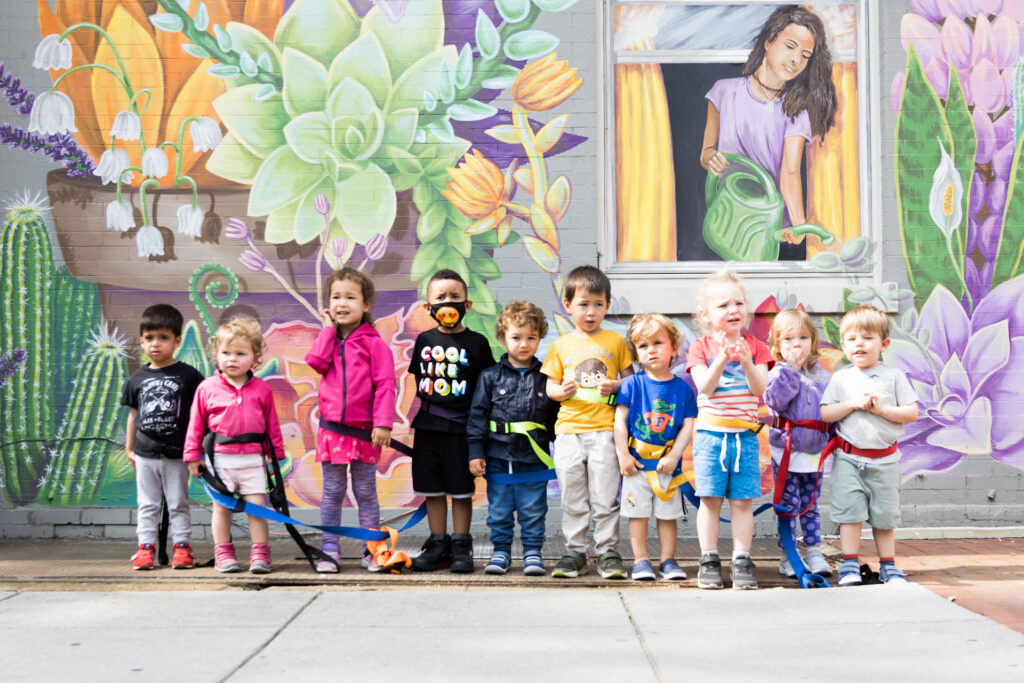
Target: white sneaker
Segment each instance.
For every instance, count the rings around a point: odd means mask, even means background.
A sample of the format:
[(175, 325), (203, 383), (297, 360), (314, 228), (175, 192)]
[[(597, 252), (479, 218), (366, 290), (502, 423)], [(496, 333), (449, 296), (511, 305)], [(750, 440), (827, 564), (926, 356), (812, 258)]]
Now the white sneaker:
[(779, 574), (783, 576), (790, 577), (795, 577), (796, 573), (787, 557), (782, 557), (779, 562)]
[(804, 556), (804, 561), (807, 567), (810, 572), (821, 576), (833, 576), (832, 568), (818, 547), (808, 548)]

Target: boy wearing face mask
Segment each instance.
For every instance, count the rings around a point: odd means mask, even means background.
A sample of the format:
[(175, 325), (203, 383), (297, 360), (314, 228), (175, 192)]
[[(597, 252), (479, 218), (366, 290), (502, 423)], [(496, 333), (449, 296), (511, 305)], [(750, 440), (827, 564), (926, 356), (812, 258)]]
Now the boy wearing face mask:
[[(438, 323), (438, 327), (422, 332), (416, 339), (409, 369), (416, 379), (420, 407), (412, 423), (416, 433), (413, 447), (412, 474), (414, 494), (425, 497), (430, 534), (421, 552), (413, 561), (413, 569), (420, 571), (432, 571), (448, 565), (455, 574), (473, 572), (472, 538), (469, 534), (475, 483), (469, 468), (466, 423), (479, 373), (495, 363), (488, 341), (484, 336), (465, 327), (462, 322), (473, 304), (467, 297), (467, 284), (457, 272), (445, 269), (435, 273), (428, 283), (425, 311)], [(447, 496), (452, 498), (452, 536), (447, 533)]]

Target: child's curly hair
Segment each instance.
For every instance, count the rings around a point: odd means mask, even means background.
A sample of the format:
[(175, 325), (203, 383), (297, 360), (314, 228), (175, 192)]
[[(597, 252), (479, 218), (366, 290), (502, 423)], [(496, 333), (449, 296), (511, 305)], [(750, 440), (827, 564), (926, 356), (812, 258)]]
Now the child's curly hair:
[(504, 345), (505, 335), (511, 325), (528, 326), (537, 331), (539, 337), (543, 338), (547, 333), (548, 325), (543, 312), (538, 306), (528, 301), (513, 300), (510, 304), (505, 305), (499, 314), (495, 324), (495, 330), (498, 341)]
[(678, 351), (681, 335), (677, 326), (663, 314), (657, 313), (641, 313), (633, 316), (627, 334), (627, 338), (634, 361), (639, 361), (636, 346), (640, 341), (653, 339), (659, 332), (664, 331), (667, 335), (673, 348)]
[(777, 314), (774, 319), (770, 330), (768, 342), (769, 350), (777, 362), (784, 362), (780, 349), (782, 335), (791, 330), (798, 329), (806, 332), (811, 339), (811, 347), (809, 355), (804, 364), (805, 370), (811, 370), (820, 357), (820, 342), (818, 333), (813, 321), (805, 311), (798, 309), (786, 309)]
[(259, 322), (254, 319), (246, 317), (237, 317), (229, 320), (218, 327), (210, 341), (209, 352), (216, 366), (216, 357), (220, 346), (229, 343), (235, 339), (239, 339), (247, 342), (251, 345), (255, 359), (254, 365), (259, 363), (264, 347), (264, 342)]

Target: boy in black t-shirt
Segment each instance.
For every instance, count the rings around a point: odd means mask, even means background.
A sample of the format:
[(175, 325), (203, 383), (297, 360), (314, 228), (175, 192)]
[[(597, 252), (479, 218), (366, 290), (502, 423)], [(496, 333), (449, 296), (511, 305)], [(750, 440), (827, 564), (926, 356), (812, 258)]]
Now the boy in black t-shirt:
[(193, 568), (194, 558), (190, 545), (191, 527), (188, 490), (190, 473), (182, 460), (182, 451), (194, 395), (204, 378), (194, 367), (174, 359), (173, 352), (182, 342), (183, 315), (174, 307), (166, 304), (156, 304), (144, 310), (140, 326), (140, 344), (151, 363), (141, 367), (128, 379), (122, 394), (122, 403), (130, 408), (126, 431), (126, 453), (136, 472), (138, 510), (137, 529), (139, 549), (132, 559), (135, 570), (148, 570), (154, 568), (154, 551), (162, 498), (166, 500), (174, 549), (172, 564), (173, 569)]
[[(416, 377), (420, 408), (412, 423), (416, 431), (412, 459), (413, 493), (425, 497), (430, 534), (421, 553), (413, 561), (414, 570), (433, 571), (450, 563), (451, 572), (468, 573), (473, 571), (472, 538), (469, 533), (475, 484), (469, 469), (466, 422), (479, 373), (495, 363), (486, 337), (463, 327), (462, 321), (473, 304), (467, 297), (467, 285), (459, 274), (451, 270), (439, 270), (428, 281), (426, 310), (440, 326), (422, 333), (416, 339), (409, 371)], [(447, 495), (452, 497), (453, 535), (447, 535)]]

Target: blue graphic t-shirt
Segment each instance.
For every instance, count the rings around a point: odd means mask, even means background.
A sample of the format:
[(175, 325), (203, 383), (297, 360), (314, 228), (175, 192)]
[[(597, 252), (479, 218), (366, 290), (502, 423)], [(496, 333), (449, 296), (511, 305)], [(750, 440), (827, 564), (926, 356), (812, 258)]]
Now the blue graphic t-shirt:
[[(656, 381), (647, 376), (643, 370), (623, 380), (617, 396), (617, 406), (629, 406), (627, 421), (630, 438), (660, 447), (674, 440), (686, 418), (696, 418), (698, 411), (695, 395), (687, 383), (678, 376), (666, 381)], [(681, 461), (672, 474), (679, 474), (681, 470)], [(639, 454), (631, 448), (631, 452), (635, 457)]]

